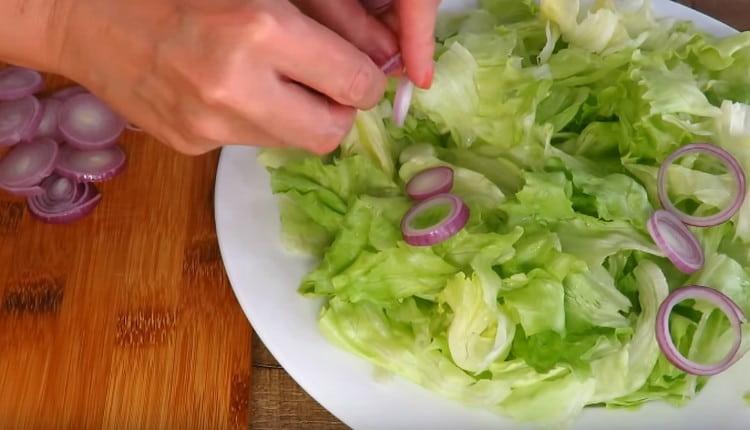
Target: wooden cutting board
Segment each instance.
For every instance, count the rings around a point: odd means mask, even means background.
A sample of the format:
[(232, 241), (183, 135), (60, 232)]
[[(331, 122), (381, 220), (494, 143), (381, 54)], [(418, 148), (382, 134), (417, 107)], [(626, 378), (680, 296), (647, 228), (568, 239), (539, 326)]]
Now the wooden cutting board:
[[(92, 216), (68, 226), (45, 225), (30, 217), (23, 202), (0, 192), (0, 429), (138, 429), (247, 428), (249, 420), (251, 329), (233, 294), (222, 267), (213, 220), (213, 191), (218, 152), (200, 157), (180, 156), (143, 133), (127, 132), (121, 141), (128, 155), (128, 167), (119, 177), (100, 186), (104, 199)], [(70, 84), (61, 78), (49, 77), (49, 89)]]

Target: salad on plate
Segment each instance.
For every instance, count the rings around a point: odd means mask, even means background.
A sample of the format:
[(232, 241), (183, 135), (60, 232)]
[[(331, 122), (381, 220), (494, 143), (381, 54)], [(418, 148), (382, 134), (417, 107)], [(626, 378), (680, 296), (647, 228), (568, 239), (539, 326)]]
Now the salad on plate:
[(301, 282), (300, 293), (325, 299), (319, 320), (320, 330), (332, 342), (381, 368), (447, 397), (522, 421), (559, 423), (573, 419), (586, 407), (634, 408), (652, 400), (682, 405), (696, 397), (711, 378), (741, 360), (748, 346), (746, 317), (750, 312), (750, 219), (745, 172), (750, 164), (750, 32), (719, 38), (698, 31), (689, 23), (653, 17), (649, 1), (481, 0), (477, 10), (440, 17), (435, 78), (431, 90), (415, 89), (408, 81), (394, 82), (386, 100), (372, 110), (359, 112), (354, 128), (336, 152), (322, 158), (290, 149), (264, 149), (258, 159), (271, 173), (272, 191), (279, 196), (283, 240), (290, 250), (315, 256), (319, 263)]

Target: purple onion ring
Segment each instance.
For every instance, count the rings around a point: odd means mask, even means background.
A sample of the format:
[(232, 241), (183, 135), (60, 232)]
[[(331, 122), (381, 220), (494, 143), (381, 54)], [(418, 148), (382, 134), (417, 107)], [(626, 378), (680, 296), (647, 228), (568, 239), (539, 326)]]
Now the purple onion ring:
[(681, 271), (688, 274), (693, 273), (702, 268), (704, 264), (704, 254), (701, 245), (695, 237), (674, 213), (663, 210), (657, 210), (647, 222), (647, 229), (653, 240), (671, 262)]
[[(462, 199), (452, 194), (447, 193), (437, 195), (422, 201), (411, 208), (402, 219), (401, 228), (404, 239), (408, 244), (415, 246), (431, 246), (444, 241), (459, 232), (467, 223), (470, 215), (469, 209)], [(413, 223), (422, 214), (441, 205), (448, 205), (448, 211), (441, 219), (431, 225), (424, 227), (414, 227)]]
[(412, 177), (406, 185), (406, 192), (413, 200), (424, 200), (435, 195), (450, 192), (453, 186), (454, 180), (454, 171), (450, 167), (444, 166), (440, 166), (423, 170)]
[[(657, 182), (659, 199), (664, 209), (674, 214), (685, 224), (698, 227), (708, 227), (721, 224), (729, 220), (740, 208), (744, 201), (746, 193), (746, 179), (745, 174), (739, 162), (727, 151), (717, 146), (705, 143), (696, 143), (681, 147), (665, 159), (658, 172)], [(691, 153), (702, 153), (713, 156), (721, 161), (734, 177), (737, 184), (736, 196), (730, 205), (716, 214), (704, 217), (698, 217), (687, 214), (676, 208), (669, 198), (667, 191), (667, 184), (668, 168), (680, 157)]]
[[(745, 318), (740, 308), (728, 297), (719, 291), (704, 286), (690, 285), (673, 291), (660, 306), (657, 314), (656, 325), (656, 336), (658, 344), (668, 361), (681, 370), (693, 375), (706, 376), (717, 375), (730, 367), (741, 358), (738, 354), (742, 339), (741, 326)], [(676, 305), (687, 299), (702, 300), (708, 301), (724, 313), (728, 319), (735, 338), (727, 354), (717, 364), (700, 364), (688, 359), (682, 355), (672, 340), (669, 328), (669, 319), (671, 312)]]

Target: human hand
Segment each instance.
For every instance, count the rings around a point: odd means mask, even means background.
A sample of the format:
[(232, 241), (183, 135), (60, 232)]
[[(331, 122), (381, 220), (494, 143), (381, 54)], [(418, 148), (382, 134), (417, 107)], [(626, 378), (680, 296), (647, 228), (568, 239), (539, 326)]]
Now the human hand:
[[(351, 42), (299, 12), (291, 3), (279, 0), (132, 0), (126, 1), (58, 0), (68, 7), (58, 7), (58, 14), (65, 12), (65, 19), (58, 19), (66, 26), (59, 56), (61, 73), (81, 83), (134, 123), (181, 152), (192, 154), (204, 153), (227, 143), (272, 146), (296, 146), (318, 153), (332, 152), (350, 129), (357, 108), (366, 109), (375, 105), (383, 95), (386, 79), (376, 63)], [(414, 47), (405, 50), (407, 66), (421, 64)], [(413, 72), (425, 73), (423, 65)]]
[(406, 74), (415, 85), (424, 88), (430, 88), (434, 72), (433, 54), (435, 49), (434, 34), (437, 11), (441, 0), (292, 0), (302, 11), (333, 30), (371, 57), (377, 64), (382, 65), (397, 52), (401, 52)]

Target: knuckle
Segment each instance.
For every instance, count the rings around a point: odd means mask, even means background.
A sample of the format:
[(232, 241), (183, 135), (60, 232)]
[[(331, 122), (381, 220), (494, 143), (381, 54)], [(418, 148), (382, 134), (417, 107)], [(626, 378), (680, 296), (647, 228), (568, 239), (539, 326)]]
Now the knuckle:
[(248, 11), (246, 15), (245, 26), (247, 34), (247, 38), (249, 42), (257, 44), (263, 44), (272, 41), (281, 29), (282, 25), (276, 15), (270, 11), (265, 9), (256, 9)]
[(192, 136), (199, 139), (215, 139), (220, 135), (223, 128), (220, 120), (210, 113), (200, 111), (193, 113), (186, 113), (183, 118), (184, 128), (188, 135)]
[(217, 77), (211, 80), (215, 81), (209, 84), (205, 83), (198, 88), (198, 97), (200, 101), (206, 105), (214, 107), (215, 106), (222, 106), (228, 103), (231, 99), (232, 93), (228, 85), (224, 85), (224, 79)]
[(206, 146), (202, 144), (200, 139), (191, 138), (191, 137), (180, 136), (170, 141), (170, 145), (173, 149), (182, 154), (189, 156), (196, 156), (201, 155), (207, 152)]

